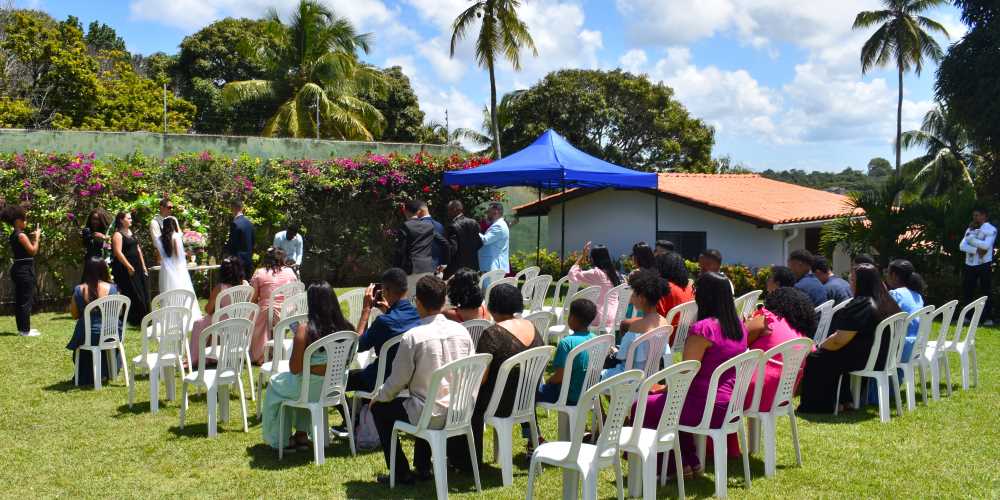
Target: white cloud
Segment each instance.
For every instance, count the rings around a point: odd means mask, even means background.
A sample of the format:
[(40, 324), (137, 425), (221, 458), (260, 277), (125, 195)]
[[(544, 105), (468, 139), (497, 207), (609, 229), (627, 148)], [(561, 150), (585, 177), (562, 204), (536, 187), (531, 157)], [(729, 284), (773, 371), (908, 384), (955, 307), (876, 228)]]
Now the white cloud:
[(617, 7), (627, 24), (626, 34), (633, 40), (642, 44), (672, 44), (689, 42), (702, 38), (710, 37), (717, 32), (726, 29), (734, 23), (735, 8), (731, 0), (702, 0), (694, 2), (687, 0), (617, 0)]
[(449, 83), (456, 83), (461, 80), (469, 66), (466, 55), (469, 50), (468, 44), (460, 45), (454, 58), (450, 54), (450, 40), (441, 37), (438, 37), (419, 43), (417, 50), (420, 54), (431, 66), (442, 81)]
[(621, 67), (627, 71), (634, 73), (639, 73), (642, 71), (642, 67), (647, 63), (648, 58), (644, 50), (640, 49), (631, 49), (619, 58), (619, 63)]
[(457, 16), (472, 4), (467, 0), (405, 0), (407, 4), (413, 7), (422, 18), (431, 22), (437, 26), (443, 33), (446, 32), (450, 35), (450, 29), (453, 22)]

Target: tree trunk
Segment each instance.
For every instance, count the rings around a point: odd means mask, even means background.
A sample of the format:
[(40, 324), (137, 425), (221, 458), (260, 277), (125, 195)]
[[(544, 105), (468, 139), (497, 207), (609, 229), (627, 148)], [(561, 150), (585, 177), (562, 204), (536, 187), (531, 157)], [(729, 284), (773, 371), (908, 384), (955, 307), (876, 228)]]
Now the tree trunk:
[(494, 66), (491, 60), (488, 65), (489, 76), (490, 78), (491, 102), (491, 116), (493, 132), (494, 148), (496, 158), (497, 160), (502, 159), (500, 141), (500, 135), (498, 123), (497, 106), (497, 96)]
[(895, 146), (895, 157), (896, 161), (895, 168), (895, 173), (897, 177), (901, 177), (901, 116), (903, 100), (903, 69), (901, 65), (898, 65), (898, 94), (897, 117), (897, 128)]

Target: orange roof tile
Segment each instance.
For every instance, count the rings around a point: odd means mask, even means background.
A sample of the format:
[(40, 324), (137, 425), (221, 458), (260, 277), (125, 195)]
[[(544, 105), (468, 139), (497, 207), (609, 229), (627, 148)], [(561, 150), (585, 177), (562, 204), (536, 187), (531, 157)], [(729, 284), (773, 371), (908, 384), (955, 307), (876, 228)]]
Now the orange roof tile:
[[(833, 219), (850, 213), (846, 196), (765, 178), (757, 174), (718, 174), (660, 173), (658, 191), (666, 198), (707, 209), (720, 212), (764, 226)], [(514, 208), (521, 215), (539, 215), (547, 212), (550, 206), (560, 201), (564, 195), (569, 199), (584, 195), (592, 191), (574, 189), (544, 198), (539, 201)]]

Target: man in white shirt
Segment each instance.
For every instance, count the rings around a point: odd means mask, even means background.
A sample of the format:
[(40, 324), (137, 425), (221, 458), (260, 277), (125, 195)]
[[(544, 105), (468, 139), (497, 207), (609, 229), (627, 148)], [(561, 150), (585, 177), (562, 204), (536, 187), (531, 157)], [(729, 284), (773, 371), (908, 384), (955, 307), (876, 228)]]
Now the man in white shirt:
[(997, 234), (997, 228), (988, 222), (988, 212), (986, 208), (980, 206), (973, 209), (973, 220), (967, 230), (960, 244), (960, 250), (965, 253), (965, 270), (963, 282), (964, 301), (968, 303), (984, 295), (988, 297), (982, 318), (984, 326), (993, 326), (991, 311), (992, 300), (990, 296), (992, 267), (994, 258), (994, 246)]
[(300, 226), (296, 223), (290, 223), (286, 230), (278, 232), (274, 237), (273, 243), (272, 247), (282, 249), (285, 253), (287, 262), (297, 267), (301, 265), (304, 250), (303, 243), (303, 239), (300, 233)]
[[(440, 428), (445, 422), (449, 400), (447, 389), (436, 395), (427, 394), (432, 374), (439, 368), (449, 363), (472, 355), (475, 351), (471, 338), (463, 325), (446, 319), (441, 313), (445, 301), (447, 285), (442, 279), (427, 274), (416, 283), (415, 304), (422, 323), (406, 332), (399, 344), (390, 375), (376, 392), (371, 404), (371, 408), (387, 467), (390, 463), (390, 441), (392, 428), (397, 420), (417, 424), (426, 404), (433, 404), (434, 408), (430, 424), (431, 428)], [(431, 449), (425, 440), (416, 440), (414, 450), (415, 474), (410, 471), (409, 464), (398, 441), (396, 447), (396, 483), (411, 484), (418, 480), (432, 479)], [(378, 483), (388, 484), (388, 475), (378, 477)], [(403, 389), (408, 389), (410, 397), (397, 397)]]

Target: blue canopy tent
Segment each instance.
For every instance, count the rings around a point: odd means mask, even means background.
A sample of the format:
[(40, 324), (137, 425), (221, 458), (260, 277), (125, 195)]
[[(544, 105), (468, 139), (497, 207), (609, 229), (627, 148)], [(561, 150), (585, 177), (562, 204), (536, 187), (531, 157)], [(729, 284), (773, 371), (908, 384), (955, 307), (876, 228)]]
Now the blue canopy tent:
[[(548, 189), (587, 188), (596, 189), (609, 187), (627, 189), (656, 189), (658, 180), (655, 173), (641, 172), (622, 167), (591, 156), (577, 149), (555, 131), (549, 129), (530, 145), (518, 152), (489, 164), (462, 171), (445, 172), (443, 179), (445, 185), (506, 187), (511, 186), (523, 186)], [(563, 205), (561, 230), (560, 257), (565, 256), (565, 205)], [(540, 222), (537, 236), (540, 244)]]

